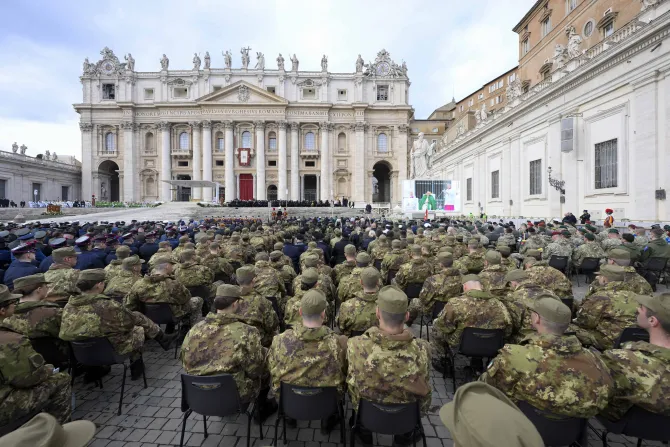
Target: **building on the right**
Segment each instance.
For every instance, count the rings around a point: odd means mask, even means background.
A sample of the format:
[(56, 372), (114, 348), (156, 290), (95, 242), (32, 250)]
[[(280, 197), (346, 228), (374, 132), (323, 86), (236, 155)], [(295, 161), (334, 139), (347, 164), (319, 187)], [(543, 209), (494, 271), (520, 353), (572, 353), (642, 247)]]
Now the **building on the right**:
[(670, 0), (543, 0), (536, 3), (513, 30), (519, 34), (520, 58), (513, 81), (506, 85), (504, 106), (493, 113), (481, 108), (464, 114), (443, 133), (440, 149), (430, 162), (429, 178), (460, 180), (463, 214), (486, 212), (489, 216), (558, 217), (569, 211), (575, 213), (588, 208), (593, 219), (603, 218), (605, 208), (613, 208), (617, 218), (670, 221), (670, 209), (665, 198), (670, 176), (670, 41)]

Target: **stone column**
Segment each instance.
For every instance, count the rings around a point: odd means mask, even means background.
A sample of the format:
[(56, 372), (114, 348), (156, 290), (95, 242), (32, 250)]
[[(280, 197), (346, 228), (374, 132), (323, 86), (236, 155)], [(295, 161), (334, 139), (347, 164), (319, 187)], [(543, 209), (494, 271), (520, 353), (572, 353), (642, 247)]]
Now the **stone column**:
[(278, 127), (278, 152), (279, 156), (278, 161), (278, 174), (279, 178), (278, 183), (278, 200), (287, 200), (286, 190), (287, 188), (287, 164), (286, 131), (287, 121), (280, 121), (277, 123)]
[(355, 147), (353, 164), (354, 178), (353, 185), (354, 187), (352, 197), (356, 207), (364, 207), (365, 203), (366, 178), (365, 171), (365, 131), (367, 127), (367, 124), (363, 122), (358, 122), (354, 124), (355, 132)]
[(134, 148), (134, 132), (135, 124), (131, 122), (124, 122), (121, 124), (124, 134), (124, 156), (123, 170), (125, 178), (121, 192), (121, 200), (124, 201), (129, 202), (134, 200), (134, 191), (137, 189), (135, 184), (137, 176), (135, 171), (136, 165), (136, 156)]
[[(211, 130), (212, 124), (210, 120), (202, 121), (203, 147), (202, 175), (201, 179), (205, 181), (212, 181), (212, 128)], [(213, 192), (211, 187), (200, 188), (202, 192), (201, 196), (203, 201), (211, 202), (213, 198)]]
[(265, 154), (265, 123), (262, 121), (255, 121), (254, 123), (256, 134), (256, 172), (254, 186), (254, 197), (258, 200), (266, 200), (266, 177)]
[(93, 193), (97, 194), (93, 186), (93, 173), (95, 170), (92, 165), (93, 161), (92, 134), (93, 125), (90, 123), (79, 123), (81, 134), (82, 158), (82, 182), (81, 199), (90, 201)]
[(329, 174), (330, 170), (329, 132), (329, 128), (332, 126), (327, 122), (320, 123), (321, 137), (321, 152), (320, 156), (321, 162), (321, 179), (320, 194), (321, 200), (329, 200), (330, 196)]
[(161, 151), (161, 188), (160, 201), (168, 202), (172, 200), (171, 195), (171, 186), (169, 183), (165, 183), (166, 180), (171, 180), (171, 165), (170, 132), (170, 122), (160, 121), (158, 125), (161, 131), (162, 142)]
[(322, 200), (321, 193), (321, 176), (320, 174), (316, 174), (317, 180), (316, 197), (316, 201)]
[(297, 200), (304, 200), (304, 174), (300, 174), (300, 189), (299, 194)]
[[(192, 180), (197, 181), (202, 180), (202, 168), (201, 133), (201, 122), (197, 121), (189, 123), (192, 129), (193, 146), (192, 167)], [(191, 198), (193, 200), (202, 200), (202, 187), (193, 187)]]
[(230, 121), (224, 121), (225, 133), (224, 137), (225, 159), (225, 202), (229, 202), (235, 199), (236, 195), (235, 193), (234, 162), (233, 133), (233, 123)]
[(253, 197), (258, 199), (257, 181), (258, 181), (259, 176), (256, 174), (252, 174), (252, 179)]
[(299, 168), (300, 163), (299, 148), (299, 136), (298, 132), (299, 128), (299, 123), (295, 122), (290, 123), (291, 129), (291, 189), (290, 200), (300, 200), (302, 199), (301, 195), (304, 190), (304, 178), (300, 179)]

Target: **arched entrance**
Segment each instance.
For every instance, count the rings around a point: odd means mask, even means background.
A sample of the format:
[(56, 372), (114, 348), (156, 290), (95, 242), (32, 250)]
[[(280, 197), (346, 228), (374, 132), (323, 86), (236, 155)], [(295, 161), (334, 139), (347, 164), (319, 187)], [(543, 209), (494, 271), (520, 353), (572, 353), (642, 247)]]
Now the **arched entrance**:
[(267, 200), (270, 201), (276, 201), (278, 198), (278, 190), (276, 185), (269, 185), (267, 189)]
[(113, 160), (105, 160), (100, 164), (98, 169), (99, 179), (99, 188), (96, 194), (100, 201), (110, 201), (114, 202), (120, 200), (119, 175), (118, 173), (119, 167)]
[(372, 202), (391, 202), (391, 191), (390, 168), (388, 164), (384, 162), (377, 162), (373, 167), (373, 189)]
[[(177, 186), (177, 192), (176, 201), (188, 202), (191, 198), (191, 187)], [(177, 175), (176, 180), (191, 180), (191, 175)]]

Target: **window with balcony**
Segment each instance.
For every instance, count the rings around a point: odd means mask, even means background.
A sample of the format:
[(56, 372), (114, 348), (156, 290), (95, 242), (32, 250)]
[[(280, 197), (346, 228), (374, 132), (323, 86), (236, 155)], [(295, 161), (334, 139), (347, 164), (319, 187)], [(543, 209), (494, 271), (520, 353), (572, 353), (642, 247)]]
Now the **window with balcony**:
[(241, 147), (244, 148), (251, 148), (251, 132), (247, 131), (243, 131), (241, 137)]
[(186, 132), (181, 132), (179, 135), (179, 150), (189, 150), (189, 134)]
[(612, 35), (614, 31), (614, 25), (613, 21), (608, 23), (603, 27), (603, 29), (604, 37), (608, 37)]
[(388, 152), (388, 146), (387, 135), (384, 133), (380, 133), (377, 138), (377, 151), (381, 153), (385, 153)]
[(303, 149), (307, 151), (313, 151), (316, 149), (315, 142), (315, 134), (312, 132), (307, 132), (304, 136), (304, 138)]
[(224, 143), (224, 138), (223, 133), (219, 131), (219, 132), (216, 133), (215, 140), (215, 150), (218, 152), (223, 152), (225, 148)]
[(116, 150), (116, 138), (115, 134), (111, 132), (107, 132), (105, 135), (105, 151), (108, 152), (115, 152)]
[(268, 151), (275, 152), (277, 151), (277, 142), (276, 133), (273, 131), (271, 131), (268, 136)]

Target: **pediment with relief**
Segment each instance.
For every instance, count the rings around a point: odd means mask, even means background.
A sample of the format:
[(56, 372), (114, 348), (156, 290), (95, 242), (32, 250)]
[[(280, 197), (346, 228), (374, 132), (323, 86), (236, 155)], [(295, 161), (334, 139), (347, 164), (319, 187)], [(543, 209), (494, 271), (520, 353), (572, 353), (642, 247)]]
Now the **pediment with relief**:
[(289, 104), (286, 99), (255, 86), (244, 81), (239, 81), (235, 83), (216, 91), (201, 97), (197, 99), (197, 102), (207, 104)]

